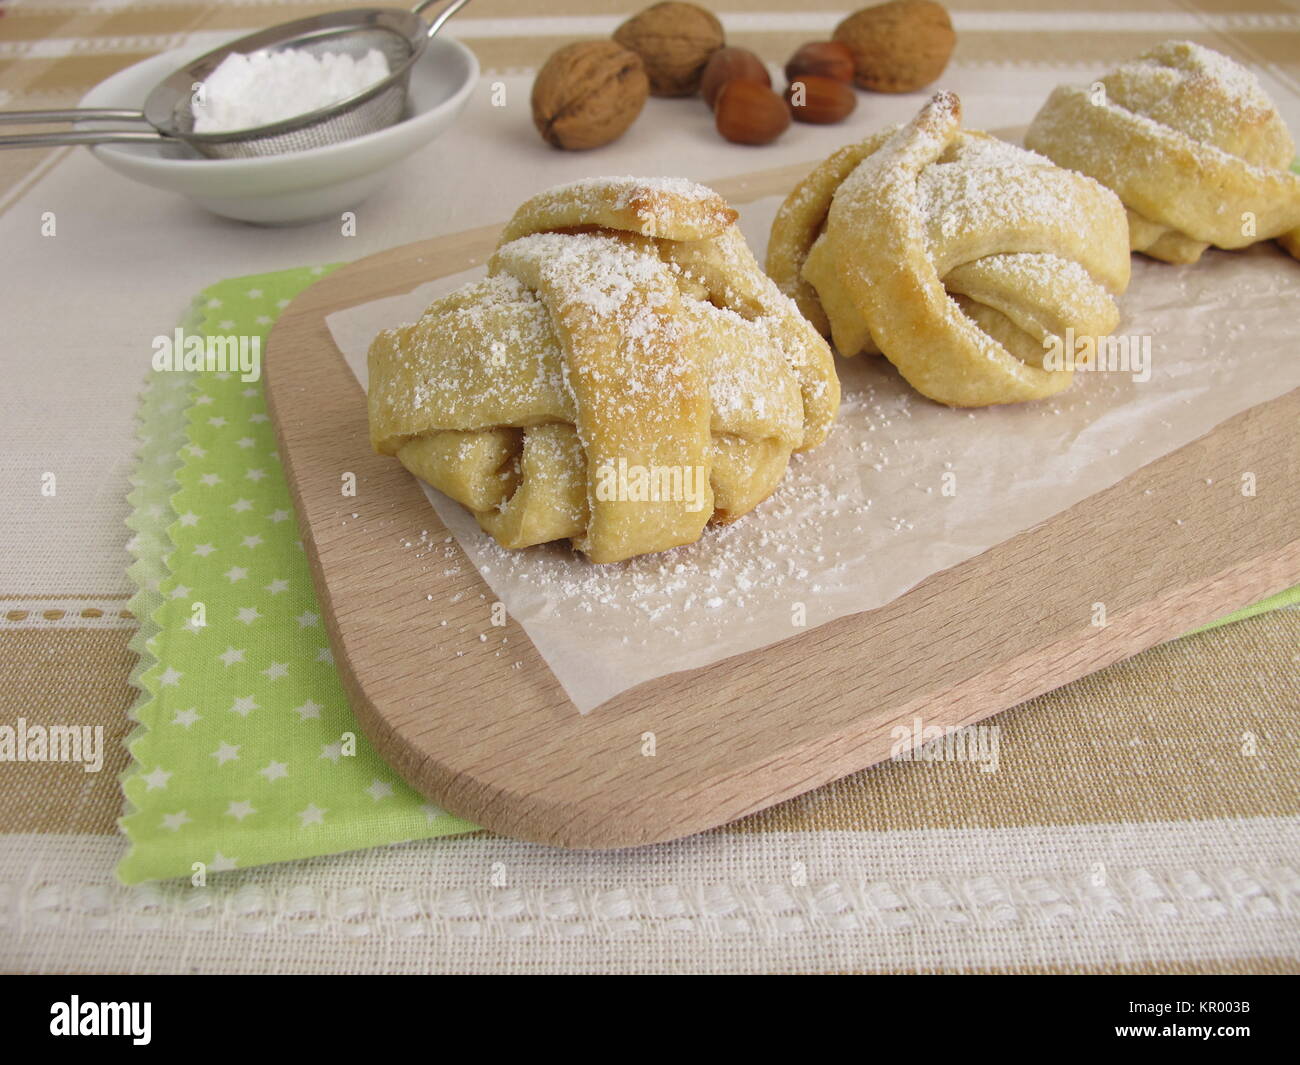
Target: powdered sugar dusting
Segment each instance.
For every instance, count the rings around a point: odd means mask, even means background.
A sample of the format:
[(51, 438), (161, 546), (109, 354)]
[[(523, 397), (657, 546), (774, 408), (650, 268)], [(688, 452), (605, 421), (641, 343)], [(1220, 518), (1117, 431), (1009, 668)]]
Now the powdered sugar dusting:
[[(439, 428), (460, 429), (473, 428), (483, 420), (485, 411), (544, 410), (572, 418), (573, 402), (564, 378), (561, 352), (547, 310), (533, 293), (509, 274), (498, 274), (480, 281), (464, 292), (463, 298), (444, 308), (436, 327), (453, 335), (480, 336), (490, 328), (495, 339), (485, 359), (430, 360), (426, 351), (435, 338), (430, 332), (415, 327), (404, 366), (419, 365), (421, 373), (411, 375), (410, 401), (418, 410), (441, 413)], [(492, 371), (506, 367), (506, 352), (524, 352), (532, 362), (531, 373), (520, 373), (517, 363), (510, 374)], [(436, 377), (428, 372), (431, 366), (437, 369)], [(467, 354), (474, 349), (467, 344), (463, 349)]]
[[(1275, 109), (1254, 73), (1225, 55), (1189, 41), (1168, 42), (1139, 59), (1120, 66), (1116, 79), (1147, 85), (1146, 100), (1134, 101), (1140, 105), (1132, 108), (1146, 113), (1159, 112), (1162, 121), (1197, 139), (1215, 143), (1223, 130), (1240, 126), (1244, 122), (1255, 122)], [(1166, 110), (1158, 105), (1185, 82), (1192, 84), (1194, 91), (1181, 94), (1178, 107)]]
[(639, 222), (637, 231), (646, 236), (663, 236), (673, 224), (678, 222), (683, 203), (702, 209), (702, 219), (714, 232), (730, 224), (734, 217), (725, 201), (716, 192), (701, 184), (679, 177), (642, 178), (630, 176), (587, 178), (551, 189), (545, 194), (548, 199), (561, 201), (587, 214), (593, 214), (605, 206), (620, 211), (630, 211)]
[[(1259, 166), (1286, 168), (1294, 153), (1294, 144), (1273, 104), (1254, 73), (1225, 55), (1189, 41), (1167, 41), (1136, 58), (1121, 64), (1099, 80), (1105, 95), (1090, 92), (1090, 102), (1095, 106), (1126, 111)], [(1043, 143), (1059, 142), (1063, 138), (1088, 138), (1063, 111), (1056, 115), (1046, 108), (1033, 122)], [(1151, 169), (1156, 162), (1131, 149), (1125, 165), (1135, 172)], [(1106, 148), (1083, 143), (1076, 146), (1083, 155)], [(1268, 136), (1259, 135), (1267, 127)]]

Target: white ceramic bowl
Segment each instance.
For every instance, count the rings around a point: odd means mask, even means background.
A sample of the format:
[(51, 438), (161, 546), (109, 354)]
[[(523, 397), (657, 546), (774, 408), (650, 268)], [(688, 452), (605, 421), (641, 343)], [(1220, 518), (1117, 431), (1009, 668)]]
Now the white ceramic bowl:
[[(104, 165), (136, 181), (181, 194), (217, 215), (264, 225), (296, 224), (334, 216), (358, 204), (382, 184), (390, 167), (449, 128), (468, 101), (479, 76), (479, 65), (472, 51), (451, 38), (440, 36), (431, 39), (411, 74), (407, 117), (391, 127), (344, 142), (288, 155), (246, 159), (205, 159), (182, 143), (95, 145), (91, 150)], [(121, 71), (96, 86), (80, 101), (83, 107), (141, 107), (148, 93), (159, 81), (207, 49), (165, 52)]]

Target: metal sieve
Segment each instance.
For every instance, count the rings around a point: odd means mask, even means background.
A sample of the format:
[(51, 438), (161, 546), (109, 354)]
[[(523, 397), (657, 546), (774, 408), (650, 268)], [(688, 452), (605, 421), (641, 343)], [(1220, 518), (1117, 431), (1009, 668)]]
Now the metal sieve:
[[(358, 8), (288, 22), (247, 36), (207, 53), (171, 74), (151, 91), (141, 111), (125, 109), (76, 109), (0, 112), (0, 124), (36, 124), (85, 121), (148, 122), (154, 130), (80, 130), (0, 136), (0, 148), (181, 141), (206, 157), (218, 159), (261, 157), (298, 152), (345, 141), (397, 123), (405, 111), (411, 70), (427, 43), (468, 0), (424, 0), (412, 9)], [(346, 54), (358, 59), (374, 48), (386, 56), (391, 73), (385, 79), (336, 104), (278, 122), (244, 130), (216, 133), (195, 133), (192, 106), (199, 86), (228, 55), (294, 49), (316, 54)], [(448, 3), (432, 23), (425, 23), (422, 12), (438, 3)]]

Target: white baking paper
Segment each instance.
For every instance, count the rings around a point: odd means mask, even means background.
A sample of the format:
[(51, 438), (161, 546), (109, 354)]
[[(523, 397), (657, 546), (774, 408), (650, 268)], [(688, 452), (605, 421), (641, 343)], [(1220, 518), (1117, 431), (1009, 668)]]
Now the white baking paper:
[[(842, 616), (881, 607), (932, 574), (968, 559), (1121, 480), (1142, 466), (1196, 439), (1240, 411), (1300, 387), (1296, 315), (1300, 310), (1300, 265), (1269, 242), (1235, 254), (1209, 250), (1198, 265), (1174, 267), (1136, 256), (1119, 333), (1151, 347), (1148, 372), (1080, 372), (1063, 396), (1035, 403), (964, 411), (939, 406), (914, 393), (881, 357), (836, 358), (844, 393), (838, 422), (826, 445), (796, 458), (776, 494), (731, 526), (707, 529), (699, 543), (615, 565), (595, 566), (563, 544), (507, 553), (496, 545), (461, 506), (426, 486), (433, 507), (505, 607), (522, 625), (581, 713), (638, 684), (774, 643)], [(368, 343), (378, 330), (414, 320), (432, 299), (482, 275), (480, 269), (434, 281), (407, 294), (358, 306), (327, 317), (330, 332), (364, 387)], [(779, 196), (740, 207), (742, 228), (761, 263)], [(1185, 499), (1189, 513), (1236, 486), (1208, 484)], [(439, 624), (439, 603), (429, 602), (430, 626)]]

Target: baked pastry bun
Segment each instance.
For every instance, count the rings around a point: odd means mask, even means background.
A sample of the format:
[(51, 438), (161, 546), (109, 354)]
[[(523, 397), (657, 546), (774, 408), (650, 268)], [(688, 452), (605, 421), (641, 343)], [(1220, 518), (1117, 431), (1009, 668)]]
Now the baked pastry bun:
[(1062, 391), (1072, 380), (1070, 366), (1043, 366), (1053, 339), (1068, 336), (1105, 337), (1120, 321), (1115, 299), (1128, 286), (1130, 261), (1124, 209), (1116, 196), (1097, 182), (982, 132), (961, 130), (961, 103), (953, 93), (939, 93), (904, 127), (887, 130), (833, 154), (792, 191), (774, 221), (767, 259), (767, 271), (844, 357), (881, 351), (915, 390), (940, 403), (964, 407), (1035, 400)]
[(415, 324), (379, 333), (369, 350), (369, 419), (373, 446), (472, 511), (483, 529), (510, 550), (567, 538), (594, 562), (612, 562), (697, 541), (707, 522), (732, 522), (774, 491), (792, 455), (824, 441), (839, 408), (839, 384), (826, 343), (759, 268), (735, 223), (736, 213), (712, 190), (682, 180), (594, 179), (549, 190), (523, 204), (506, 228), (486, 278), (436, 300)]
[(1115, 191), (1128, 208), (1132, 249), (1171, 263), (1196, 262), (1209, 245), (1231, 250), (1276, 237), (1293, 256), (1300, 257), (1300, 176), (1290, 171), (1296, 148), (1276, 108), (1251, 72), (1223, 55), (1190, 42), (1170, 40), (1105, 75), (1091, 86), (1062, 86), (1053, 91), (1027, 131), (1025, 144), (1061, 165), (1090, 175)]

